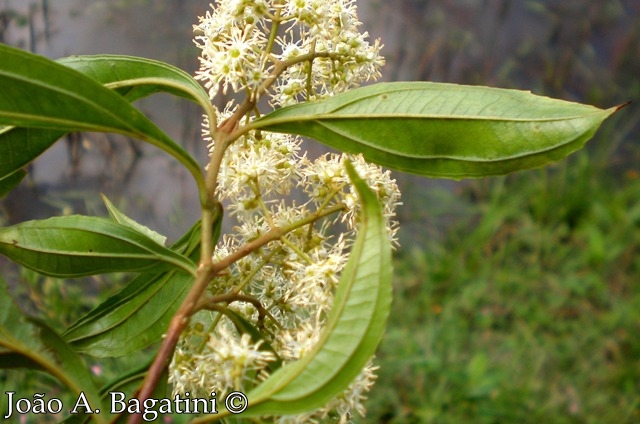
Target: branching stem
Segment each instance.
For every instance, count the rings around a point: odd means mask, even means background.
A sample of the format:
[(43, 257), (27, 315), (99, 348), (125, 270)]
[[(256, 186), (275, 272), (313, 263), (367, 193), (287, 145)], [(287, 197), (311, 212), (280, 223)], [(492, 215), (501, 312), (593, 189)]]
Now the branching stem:
[(204, 309), (218, 311), (220, 312), (219, 303), (225, 303), (229, 304), (235, 301), (250, 303), (255, 307), (259, 315), (259, 320), (263, 320), (266, 315), (275, 325), (281, 329), (283, 329), (282, 325), (280, 324), (262, 304), (258, 299), (252, 296), (240, 294), (234, 291), (221, 295), (211, 296), (203, 299), (197, 309)]
[[(309, 62), (321, 57), (339, 57), (334, 53), (313, 51), (289, 60), (276, 62), (271, 74), (236, 110), (231, 117), (216, 127), (215, 116), (210, 113), (209, 120), (212, 125), (211, 134), (214, 144), (205, 178), (206, 197), (201, 192), (202, 214), (202, 227), (201, 254), (195, 282), (178, 310), (172, 319), (160, 349), (147, 373), (144, 381), (137, 396), (141, 403), (150, 398), (164, 371), (168, 366), (180, 336), (191, 316), (197, 311), (206, 288), (215, 276), (237, 261), (267, 244), (280, 238), (295, 229), (309, 224), (345, 208), (341, 203), (330, 208), (320, 210), (297, 222), (281, 228), (274, 227), (260, 237), (242, 246), (237, 250), (214, 264), (212, 259), (214, 251), (213, 228), (216, 210), (220, 208), (216, 196), (218, 177), (225, 151), (235, 140), (253, 129), (250, 123), (239, 127), (241, 120), (255, 109), (258, 100), (287, 68), (298, 63)], [(142, 414), (135, 414), (130, 417), (129, 424), (139, 424), (142, 418)], [(237, 291), (233, 291), (236, 300), (242, 295)], [(275, 39), (275, 30), (270, 37)]]
[[(316, 212), (298, 221), (282, 227), (275, 227), (258, 238), (245, 244), (235, 251), (219, 261), (213, 263), (210, 255), (201, 259), (197, 272), (196, 280), (179, 309), (173, 317), (171, 321), (165, 337), (157, 355), (148, 371), (142, 386), (137, 396), (140, 402), (150, 398), (164, 371), (168, 367), (175, 348), (179, 340), (180, 335), (188, 323), (191, 315), (203, 306), (200, 302), (206, 288), (213, 278), (234, 263), (267, 244), (280, 239), (284, 235), (298, 228), (308, 225), (345, 208), (345, 204), (338, 204)], [(135, 414), (130, 417), (129, 424), (138, 424), (142, 418), (142, 414)], [(235, 300), (240, 300), (245, 298), (236, 291), (227, 294)], [(213, 212), (209, 212), (211, 216), (209, 219), (212, 223)], [(225, 294), (213, 298), (219, 300)], [(203, 211), (203, 218), (208, 214)], [(209, 245), (213, 244), (209, 240)]]

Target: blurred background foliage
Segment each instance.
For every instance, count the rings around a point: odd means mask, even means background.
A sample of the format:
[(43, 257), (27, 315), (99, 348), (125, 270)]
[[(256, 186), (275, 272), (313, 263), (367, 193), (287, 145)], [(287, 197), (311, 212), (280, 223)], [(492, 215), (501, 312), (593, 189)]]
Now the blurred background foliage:
[[(403, 191), (404, 206), (399, 210), (401, 248), (396, 252), (395, 303), (390, 325), (378, 356), (380, 379), (370, 396), (368, 418), (356, 422), (405, 423), (640, 423), (640, 107), (640, 0), (393, 0), (359, 0), (359, 10), (366, 30), (385, 44), (385, 80), (429, 80), (525, 89), (544, 95), (606, 107), (627, 102), (635, 102), (608, 120), (585, 150), (552, 167), (495, 178), (461, 182), (431, 180), (395, 173)], [(94, 192), (99, 188), (135, 217), (175, 238), (191, 224), (197, 204), (187, 178), (150, 149), (137, 150), (126, 140), (88, 135), (67, 142), (38, 161), (20, 192), (2, 201), (4, 222), (72, 212), (104, 213)], [(207, 7), (208, 2), (189, 0), (48, 1), (0, 0), (0, 41), (56, 57), (71, 54), (111, 53), (134, 54), (167, 61), (192, 72), (197, 68), (197, 51), (191, 44), (191, 26)], [(62, 327), (115, 290), (120, 279), (92, 279), (70, 284), (14, 270), (4, 263), (2, 273), (14, 280), (15, 293), (32, 313), (47, 314)], [(198, 140), (199, 112), (190, 105), (160, 98), (140, 105), (199, 157), (205, 152)], [(160, 178), (163, 196), (154, 196), (153, 181)], [(46, 170), (52, 164), (66, 171), (61, 174)], [(37, 387), (43, 383), (34, 377), (24, 380)], [(106, 377), (115, 370), (95, 369)]]

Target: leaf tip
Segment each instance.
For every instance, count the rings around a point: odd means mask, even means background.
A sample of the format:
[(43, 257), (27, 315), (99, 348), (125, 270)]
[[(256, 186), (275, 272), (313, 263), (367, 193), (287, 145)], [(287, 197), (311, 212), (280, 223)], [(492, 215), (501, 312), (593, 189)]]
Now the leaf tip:
[(633, 102), (630, 100), (622, 104), (615, 107), (614, 108), (613, 113), (617, 112), (622, 109), (631, 104)]

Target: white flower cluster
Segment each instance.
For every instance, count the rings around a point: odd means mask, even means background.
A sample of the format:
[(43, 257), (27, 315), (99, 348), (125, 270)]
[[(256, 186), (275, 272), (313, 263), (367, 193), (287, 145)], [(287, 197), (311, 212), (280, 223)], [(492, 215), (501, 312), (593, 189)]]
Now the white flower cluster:
[[(216, 249), (214, 261), (222, 259), (275, 228), (288, 230), (283, 236), (237, 261), (210, 285), (210, 294), (239, 293), (243, 296), (212, 311), (202, 311), (193, 317), (178, 346), (171, 365), (170, 378), (176, 393), (207, 394), (215, 390), (220, 398), (232, 390), (247, 391), (268, 375), (272, 365), (297, 361), (314, 347), (326, 322), (340, 275), (357, 232), (358, 199), (345, 170), (345, 155), (327, 154), (312, 160), (301, 152), (301, 139), (290, 135), (249, 132), (228, 147), (218, 175), (219, 198), (225, 202), (228, 215), (236, 221), (233, 233), (224, 236)], [(358, 33), (354, 2), (350, 0), (220, 0), (215, 9), (199, 21), (197, 42), (203, 49), (198, 77), (204, 80), (213, 97), (220, 87), (247, 91), (250, 99), (276, 64), (290, 60), (290, 65), (274, 82), (270, 103), (281, 105), (299, 101), (303, 97), (323, 96), (342, 91), (377, 75), (383, 60), (378, 56), (380, 44), (368, 45), (365, 34)], [(319, 410), (303, 415), (273, 418), (277, 422), (315, 422), (330, 416), (346, 424), (354, 412), (364, 415), (363, 399), (375, 380), (374, 367), (370, 362), (345, 391)], [(393, 218), (401, 195), (390, 173), (358, 156), (351, 159), (358, 173), (378, 195), (387, 218), (389, 239), (394, 243), (397, 226)], [(259, 331), (261, 339), (239, 330), (238, 319), (250, 322)], [(310, 52), (327, 52), (309, 61), (291, 60)], [(234, 108), (231, 103), (217, 118), (222, 123), (231, 116)], [(269, 33), (276, 22), (285, 34), (277, 37)], [(269, 51), (269, 39), (280, 45), (281, 53)], [(205, 139), (212, 143), (206, 119), (203, 131)]]
[[(214, 260), (221, 259), (276, 227), (283, 228), (293, 225), (312, 214), (332, 210), (341, 212), (289, 231), (282, 239), (267, 245), (238, 261), (212, 284), (211, 294), (242, 288), (242, 292), (259, 300), (268, 317), (249, 302), (239, 301), (230, 305), (231, 311), (254, 323), (258, 323), (267, 339), (251, 341), (246, 334), (241, 336), (231, 320), (214, 312), (205, 311), (197, 314), (185, 333), (173, 361), (171, 376), (176, 392), (207, 393), (215, 391), (221, 396), (232, 390), (245, 390), (268, 375), (267, 364), (279, 359), (286, 363), (300, 359), (314, 347), (326, 322), (340, 274), (348, 258), (349, 249), (356, 236), (358, 217), (358, 199), (349, 181), (344, 165), (345, 156), (326, 155), (312, 161), (299, 154), (300, 140), (290, 136), (270, 135), (259, 139), (252, 135), (238, 141), (228, 149), (221, 171), (220, 196), (228, 202), (227, 211), (236, 221), (233, 234), (225, 235), (217, 248)], [(370, 363), (347, 390), (323, 408), (310, 414), (282, 418), (283, 422), (310, 422), (335, 413), (343, 420), (355, 411), (364, 416), (363, 402), (375, 379), (374, 368)], [(352, 159), (357, 172), (378, 194), (388, 218), (389, 237), (394, 242), (397, 226), (393, 220), (395, 207), (399, 204), (399, 191), (389, 172), (382, 172), (378, 166), (369, 164), (359, 156)], [(308, 199), (302, 203), (278, 199), (296, 190)], [(337, 220), (345, 221), (341, 233), (332, 235)]]
[[(277, 85), (273, 87), (271, 103), (280, 106), (296, 102), (302, 98), (310, 99), (343, 91), (365, 81), (379, 77), (379, 69), (385, 62), (379, 54), (381, 46), (377, 39), (372, 45), (367, 41), (368, 33), (359, 33), (358, 28), (361, 24), (357, 19), (355, 0), (219, 0), (212, 11), (207, 13), (194, 28), (198, 34), (195, 38), (196, 45), (202, 49), (200, 68), (195, 78), (203, 80), (212, 99), (221, 87), (225, 94), (230, 86), (234, 93), (246, 89), (248, 94), (256, 96), (260, 85), (271, 73), (278, 62), (292, 62)], [(311, 52), (317, 56), (314, 60), (295, 63), (298, 58)]]

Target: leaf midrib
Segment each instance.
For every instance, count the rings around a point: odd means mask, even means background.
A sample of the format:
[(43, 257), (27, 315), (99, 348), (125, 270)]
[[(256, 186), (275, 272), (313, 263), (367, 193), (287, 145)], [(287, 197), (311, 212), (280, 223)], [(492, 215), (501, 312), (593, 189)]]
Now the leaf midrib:
[(382, 119), (393, 120), (411, 119), (422, 120), (443, 120), (476, 121), (516, 122), (537, 123), (541, 123), (565, 121), (580, 119), (587, 119), (594, 115), (602, 114), (602, 110), (597, 110), (587, 113), (578, 115), (561, 117), (535, 118), (518, 118), (494, 116), (450, 115), (424, 114), (400, 114), (389, 112), (381, 113), (371, 112), (360, 114), (341, 114), (337, 108), (335, 111), (328, 112), (320, 114), (290, 114), (284, 117), (275, 117), (268, 115), (249, 124), (253, 127), (258, 128), (268, 127), (274, 125), (305, 121), (309, 122), (313, 122), (321, 120), (325, 121)]

